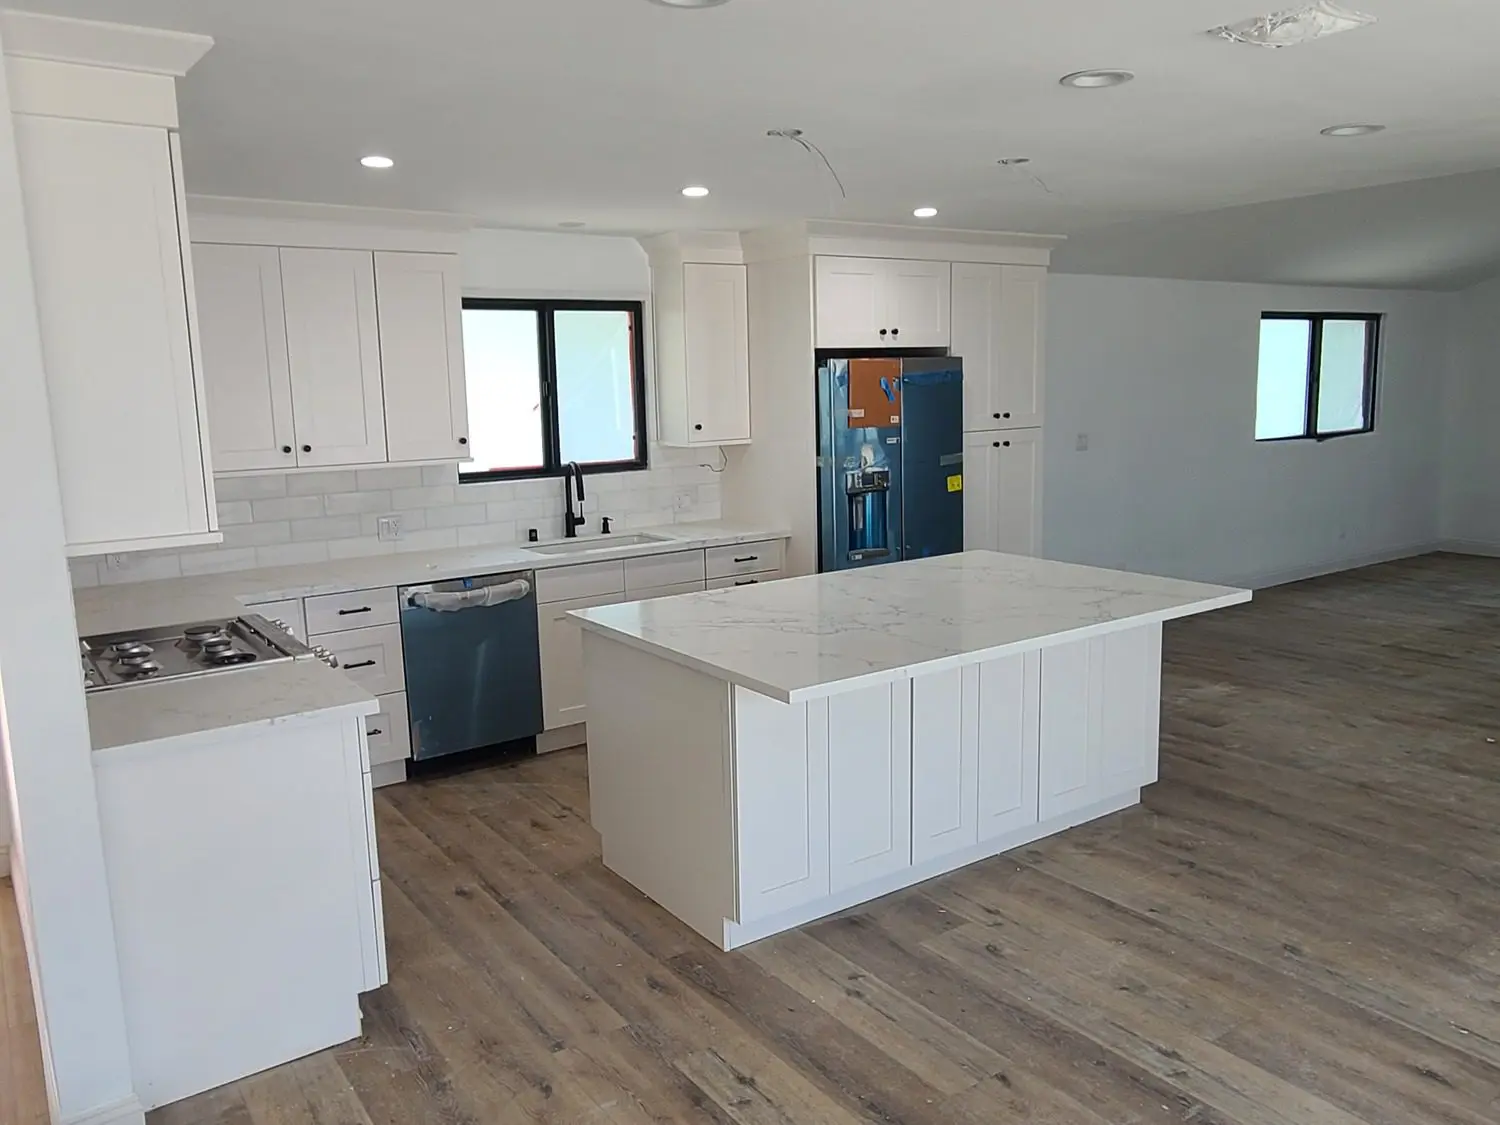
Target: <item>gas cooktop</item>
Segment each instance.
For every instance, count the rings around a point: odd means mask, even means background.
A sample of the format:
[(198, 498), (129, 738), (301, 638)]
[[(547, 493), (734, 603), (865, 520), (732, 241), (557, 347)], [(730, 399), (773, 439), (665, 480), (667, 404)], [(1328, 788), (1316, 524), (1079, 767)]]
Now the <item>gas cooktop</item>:
[(80, 643), (86, 690), (106, 690), (169, 679), (212, 674), (317, 655), (276, 624), (256, 614), (237, 618), (86, 637)]

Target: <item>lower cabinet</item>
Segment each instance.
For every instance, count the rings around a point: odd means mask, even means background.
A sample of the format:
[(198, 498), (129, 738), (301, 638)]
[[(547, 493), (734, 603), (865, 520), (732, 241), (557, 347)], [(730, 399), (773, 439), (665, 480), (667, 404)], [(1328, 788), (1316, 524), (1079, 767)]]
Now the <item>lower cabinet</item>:
[(831, 894), (909, 867), (912, 862), (912, 750), (911, 693), (906, 682), (840, 694), (827, 700), (829, 813), (829, 861)]
[(567, 616), (573, 610), (616, 604), (626, 600), (623, 592), (619, 592), (548, 603), (539, 606), (539, 653), (542, 682), (544, 729), (548, 731), (586, 722), (587, 711), (581, 636), (579, 626)]
[(965, 547), (969, 550), (988, 550), (1021, 555), (1038, 555), (1040, 547), (1041, 432), (1039, 428), (964, 434), (964, 497)]
[(1041, 653), (1039, 811), (1043, 821), (1084, 808), (1124, 791), (1156, 782), (1159, 739), (1161, 625), (1154, 625), (1048, 648)]

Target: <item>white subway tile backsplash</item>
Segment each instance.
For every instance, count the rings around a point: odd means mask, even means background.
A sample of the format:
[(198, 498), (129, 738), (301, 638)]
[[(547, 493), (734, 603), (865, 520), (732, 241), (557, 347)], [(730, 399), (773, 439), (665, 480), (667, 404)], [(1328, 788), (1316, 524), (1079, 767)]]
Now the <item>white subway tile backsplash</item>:
[(350, 469), (342, 471), (326, 471), (290, 474), (287, 481), (287, 495), (292, 496), (320, 495), (355, 492), (358, 488), (358, 474)]
[(423, 479), (421, 467), (385, 467), (359, 470), (357, 474), (359, 490), (365, 490), (422, 487)]
[[(118, 583), (413, 551), (525, 542), (530, 528), (546, 541), (563, 535), (564, 481), (558, 478), (458, 484), (454, 465), (379, 467), (216, 477), (223, 545), (172, 552), (131, 553), (120, 570), (107, 570), (103, 558), (70, 560), (73, 585)], [(617, 530), (720, 516), (720, 477), (695, 462), (706, 458), (696, 451), (653, 451), (653, 470), (586, 476), (585, 534), (597, 534), (602, 516), (610, 516)], [(402, 520), (402, 539), (389, 542), (378, 540), (378, 519), (397, 514)], [(696, 502), (685, 512), (675, 511), (676, 497), (685, 492)]]
[(251, 502), (255, 522), (315, 518), (324, 514), (323, 500), (322, 496), (299, 496), (283, 498), (258, 500)]
[(302, 542), (319, 540), (324, 541), (359, 537), (362, 533), (361, 519), (357, 514), (348, 516), (328, 517), (291, 521), (291, 537), (294, 542)]
[(275, 475), (220, 477), (215, 477), (215, 492), (218, 500), (250, 500), (282, 496), (287, 494), (288, 473)]

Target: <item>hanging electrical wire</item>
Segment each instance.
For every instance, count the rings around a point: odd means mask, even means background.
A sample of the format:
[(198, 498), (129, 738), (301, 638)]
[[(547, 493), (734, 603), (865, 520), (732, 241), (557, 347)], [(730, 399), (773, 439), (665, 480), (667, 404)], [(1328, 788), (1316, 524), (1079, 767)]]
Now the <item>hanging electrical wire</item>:
[(1048, 195), (1056, 194), (1042, 177), (1030, 169), (1031, 159), (1026, 157), (1000, 158), (996, 164), (1003, 168), (1019, 170)]
[(789, 140), (819, 159), (834, 181), (842, 197), (847, 200), (848, 194), (839, 175), (829, 159), (822, 149), (804, 136), (803, 129), (772, 129), (767, 132), (768, 137)]

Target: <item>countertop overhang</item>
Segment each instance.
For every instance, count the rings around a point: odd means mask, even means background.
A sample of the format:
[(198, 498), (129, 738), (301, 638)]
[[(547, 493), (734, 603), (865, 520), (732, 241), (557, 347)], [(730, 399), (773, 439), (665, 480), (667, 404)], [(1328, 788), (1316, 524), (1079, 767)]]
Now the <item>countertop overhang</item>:
[(1134, 627), (1229, 607), (1251, 600), (1250, 590), (980, 551), (724, 590), (573, 611), (584, 629), (789, 704)]

